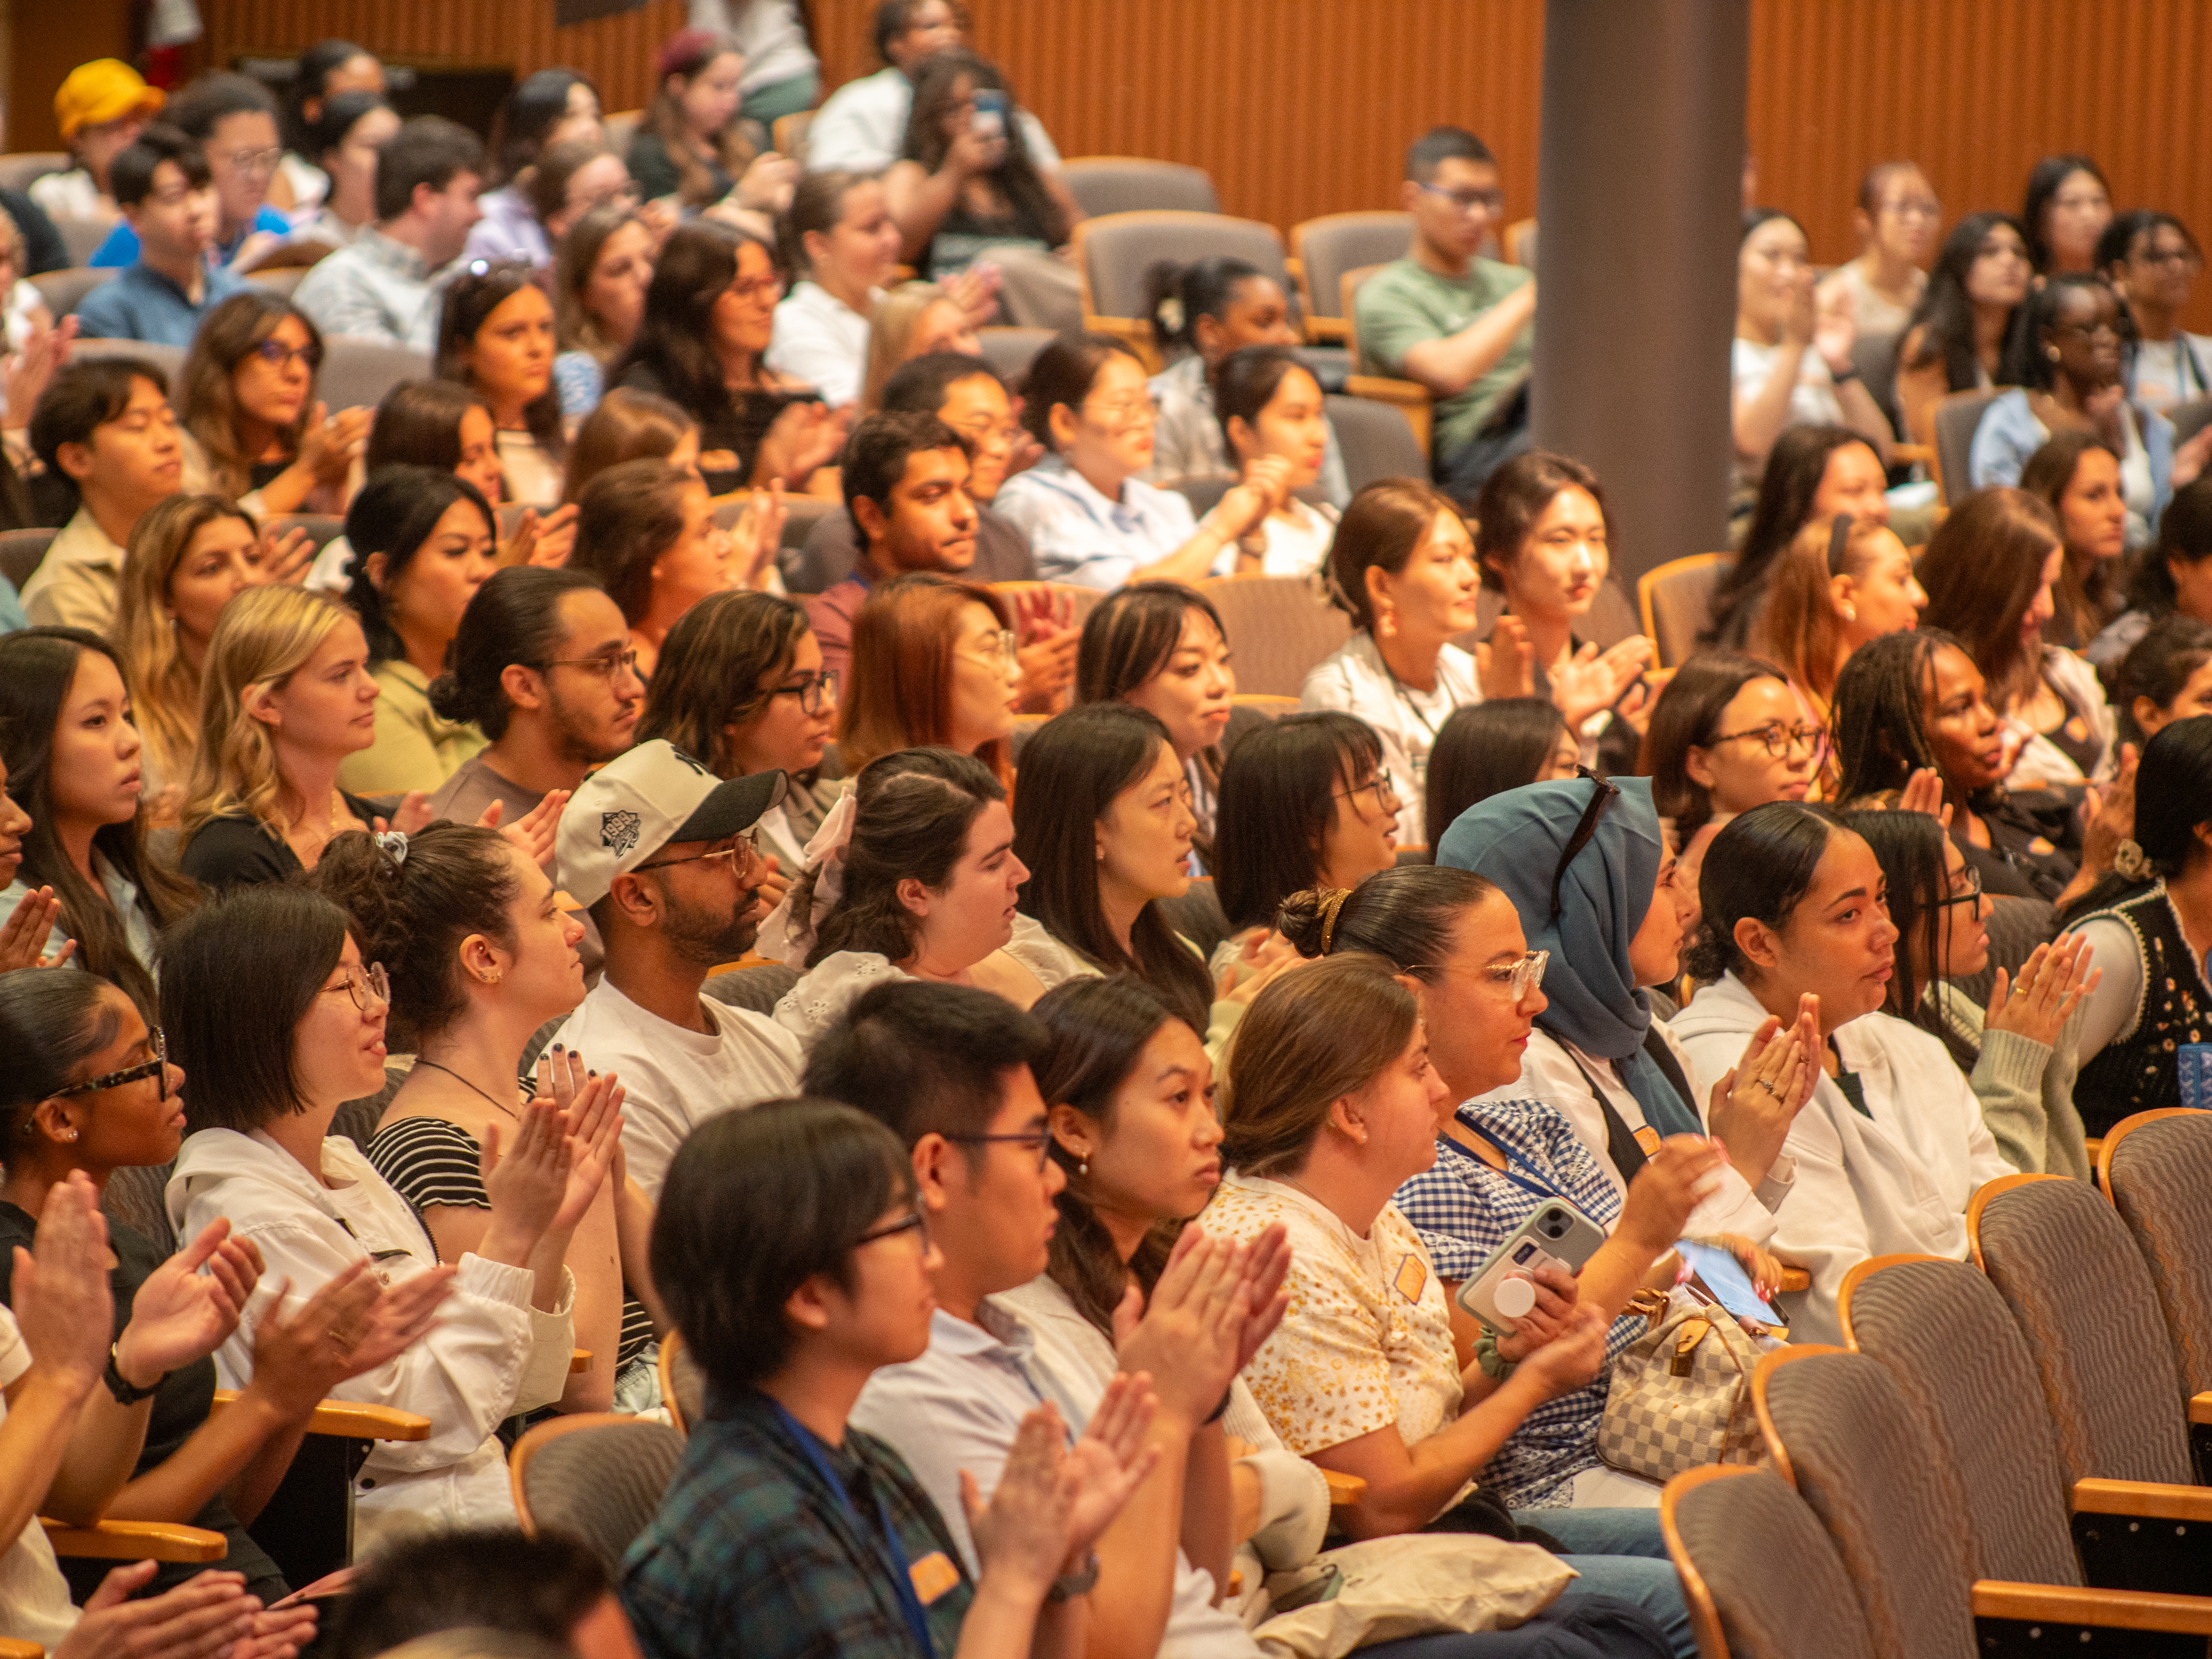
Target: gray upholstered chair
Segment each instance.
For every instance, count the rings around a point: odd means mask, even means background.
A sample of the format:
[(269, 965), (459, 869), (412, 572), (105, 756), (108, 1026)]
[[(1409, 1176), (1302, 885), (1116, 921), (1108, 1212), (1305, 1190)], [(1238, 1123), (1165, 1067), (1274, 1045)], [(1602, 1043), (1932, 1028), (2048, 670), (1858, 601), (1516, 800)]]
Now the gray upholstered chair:
[(118, 275), (118, 269), (73, 267), (36, 275), (27, 279), (39, 289), (52, 315), (58, 320), (74, 313), (87, 294)]
[(1291, 229), (1291, 253), (1299, 263), (1297, 284), (1310, 340), (1343, 342), (1346, 332), (1340, 282), (1346, 271), (1388, 263), (1407, 256), (1412, 239), (1412, 215), (1401, 211), (1364, 211), (1332, 214), (1301, 222)]
[(678, 1430), (688, 1434), (691, 1425), (703, 1419), (706, 1405), (706, 1377), (695, 1356), (691, 1355), (679, 1332), (670, 1331), (659, 1344), (658, 1365), (663, 1399)]
[(652, 1519), (683, 1455), (685, 1440), (680, 1431), (655, 1420), (609, 1413), (556, 1417), (533, 1426), (520, 1438), (510, 1455), (510, 1474), (518, 1516), (526, 1533), (555, 1528), (578, 1536), (599, 1557), (611, 1580), (619, 1578), (623, 1555)]
[(1678, 667), (1698, 649), (1698, 636), (1711, 624), (1712, 596), (1733, 556), (1721, 552), (1686, 556), (1652, 568), (1638, 577), (1637, 586), (1644, 630), (1654, 640), (1661, 667)]
[(428, 356), (392, 343), (339, 335), (325, 337), (325, 358), (316, 384), (316, 395), (334, 413), (349, 407), (375, 407), (392, 387), (404, 380), (432, 379), (432, 365)]
[(2212, 1474), (2212, 1113), (2168, 1108), (2122, 1119), (2104, 1138), (2100, 1157), (2100, 1180), (2146, 1260), (2190, 1402), (2200, 1480)]
[(1236, 660), (1238, 687), (1242, 691), (1298, 696), (1306, 673), (1347, 641), (1351, 632), (1350, 618), (1323, 599), (1312, 583), (1300, 578), (1242, 576), (1211, 579), (1199, 585), (1220, 614)]
[(72, 343), (70, 353), (73, 361), (97, 357), (130, 357), (147, 363), (161, 372), (165, 390), (174, 398), (182, 395), (181, 372), (186, 356), (184, 348), (124, 338), (80, 338)]
[(1085, 216), (1094, 216), (1145, 210), (1175, 210), (1218, 213), (1218, 196), (1209, 174), (1200, 167), (1149, 158), (1105, 155), (1064, 160), (1060, 174)]
[[(1738, 1465), (1711, 1465), (1688, 1472), (1669, 1483), (1661, 1498), (1661, 1523), (1704, 1659), (1875, 1659), (1871, 1638), (1844, 1565), (1819, 1521), (1790, 1486), (1768, 1470)], [(1778, 1559), (1790, 1562), (1788, 1572), (1775, 1571)]]
[(800, 975), (798, 969), (783, 963), (765, 963), (737, 969), (709, 978), (702, 988), (704, 994), (723, 1003), (763, 1014), (771, 1013), (778, 1001), (796, 984)]
[(43, 527), (0, 532), (0, 574), (19, 592), (28, 583), (58, 532), (57, 529)]
[(1975, 432), (1988, 408), (1999, 393), (1984, 390), (1949, 394), (1937, 401), (1933, 413), (1933, 430), (1936, 455), (1935, 475), (1944, 505), (1953, 505), (1974, 488), (1971, 475), (1971, 451)]
[(1336, 436), (1345, 462), (1349, 486), (1355, 492), (1389, 477), (1406, 477), (1425, 482), (1429, 476), (1429, 459), (1402, 408), (1374, 398), (1331, 393), (1324, 398), (1326, 415)]

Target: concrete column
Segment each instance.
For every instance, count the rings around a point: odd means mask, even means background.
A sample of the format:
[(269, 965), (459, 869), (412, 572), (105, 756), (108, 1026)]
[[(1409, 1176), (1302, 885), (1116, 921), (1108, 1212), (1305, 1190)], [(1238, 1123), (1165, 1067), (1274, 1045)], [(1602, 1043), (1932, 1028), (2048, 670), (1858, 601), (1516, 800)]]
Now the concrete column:
[(1540, 288), (1532, 410), (1535, 443), (1581, 459), (1602, 478), (1619, 530), (1614, 574), (1627, 593), (1639, 573), (1682, 555), (1723, 550), (1730, 469), (1729, 358), (1735, 307), (1750, 0), (1547, 0), (1539, 172)]

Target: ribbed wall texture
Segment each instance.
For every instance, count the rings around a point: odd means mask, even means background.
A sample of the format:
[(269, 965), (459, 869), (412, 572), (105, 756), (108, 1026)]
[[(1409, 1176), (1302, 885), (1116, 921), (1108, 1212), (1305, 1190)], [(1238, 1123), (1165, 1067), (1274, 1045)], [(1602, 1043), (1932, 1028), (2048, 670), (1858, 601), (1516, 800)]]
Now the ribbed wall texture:
[[(1392, 204), (1404, 143), (1429, 124), (1455, 120), (1479, 131), (1501, 155), (1510, 220), (1534, 213), (1542, 21), (1541, 0), (1122, 0), (1112, 7), (1068, 0), (972, 0), (979, 46), (1005, 65), (1022, 99), (1042, 114), (1063, 154), (1135, 153), (1196, 163), (1213, 173), (1225, 210), (1288, 225), (1321, 213)], [(1761, 199), (1787, 206), (1805, 222), (1823, 263), (1850, 255), (1852, 196), (1865, 166), (1898, 155), (1920, 160), (1952, 216), (1986, 205), (2018, 209), (2028, 167), (2045, 150), (2077, 148), (2100, 158), (2120, 204), (2166, 205), (2212, 240), (2212, 6), (2201, 0), (1755, 0), (1751, 56), (1748, 144), (1759, 162)], [(623, 15), (556, 31), (549, 0), (203, 0), (210, 62), (343, 34), (391, 53), (536, 68), (569, 63), (598, 80), (611, 109), (636, 106), (650, 94), (650, 52), (684, 18), (681, 0), (660, 0)], [(808, 0), (830, 82), (871, 68), (868, 0)], [(2193, 326), (2212, 330), (2212, 279), (2199, 284)], [(28, 0), (32, 15), (59, 0)]]

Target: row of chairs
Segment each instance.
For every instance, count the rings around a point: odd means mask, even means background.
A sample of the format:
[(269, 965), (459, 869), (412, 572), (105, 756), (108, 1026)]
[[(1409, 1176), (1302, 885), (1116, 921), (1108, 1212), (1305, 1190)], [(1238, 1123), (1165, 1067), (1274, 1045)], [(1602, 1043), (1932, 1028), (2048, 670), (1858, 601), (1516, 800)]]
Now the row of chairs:
[(2097, 1187), (2055, 1176), (2008, 1176), (1981, 1188), (1967, 1212), (1973, 1261), (1886, 1255), (1858, 1265), (1844, 1280), (1839, 1308), (1847, 1347), (1798, 1346), (1767, 1356), (1753, 1376), (1754, 1398), (1771, 1467), (1700, 1468), (1669, 1485), (1661, 1515), (1707, 1659), (1842, 1659), (2067, 1650), (2203, 1656), (2212, 1631), (2212, 1113), (2170, 1109), (2124, 1119), (2100, 1147)]

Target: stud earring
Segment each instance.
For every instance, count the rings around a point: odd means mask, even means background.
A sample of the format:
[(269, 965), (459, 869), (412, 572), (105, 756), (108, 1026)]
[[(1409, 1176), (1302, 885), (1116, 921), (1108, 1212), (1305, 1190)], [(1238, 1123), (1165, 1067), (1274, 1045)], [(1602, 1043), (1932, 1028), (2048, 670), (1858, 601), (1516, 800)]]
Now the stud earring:
[(1856, 607), (1850, 605), (1845, 605), (1843, 609), (1843, 614), (1846, 621), (1856, 621)]
[(2050, 361), (2056, 362), (2061, 360), (2061, 353), (2056, 346), (2046, 347), (2046, 355)]

